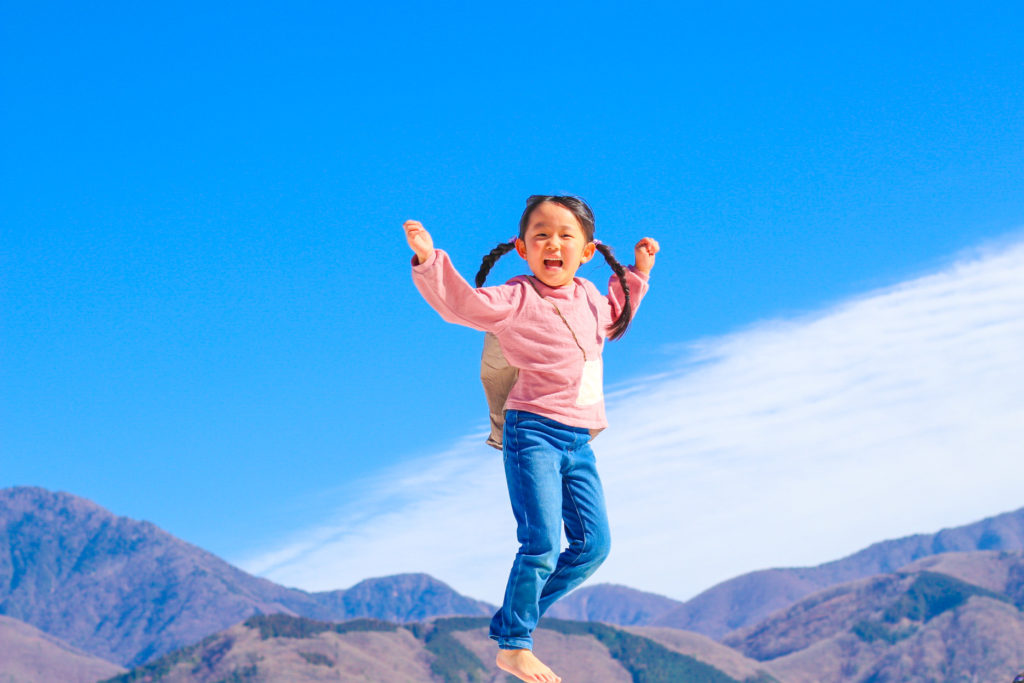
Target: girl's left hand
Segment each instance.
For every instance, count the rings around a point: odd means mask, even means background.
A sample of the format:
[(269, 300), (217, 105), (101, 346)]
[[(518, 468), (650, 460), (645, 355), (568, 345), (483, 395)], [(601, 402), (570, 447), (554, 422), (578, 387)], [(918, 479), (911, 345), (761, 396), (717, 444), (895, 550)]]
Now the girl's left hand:
[(655, 263), (655, 255), (660, 249), (658, 242), (651, 237), (645, 237), (636, 244), (634, 249), (635, 255), (635, 269), (647, 275), (649, 274)]

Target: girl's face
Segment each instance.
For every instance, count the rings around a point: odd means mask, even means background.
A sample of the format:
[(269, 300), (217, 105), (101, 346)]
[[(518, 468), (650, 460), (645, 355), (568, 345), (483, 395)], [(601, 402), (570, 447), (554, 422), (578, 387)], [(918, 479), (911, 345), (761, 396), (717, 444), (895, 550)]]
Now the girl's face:
[(562, 287), (571, 283), (580, 265), (590, 260), (593, 256), (596, 248), (593, 242), (588, 242), (582, 229), (574, 214), (562, 205), (551, 202), (542, 202), (530, 214), (524, 237), (516, 240), (516, 250), (527, 262), (534, 275), (549, 287)]

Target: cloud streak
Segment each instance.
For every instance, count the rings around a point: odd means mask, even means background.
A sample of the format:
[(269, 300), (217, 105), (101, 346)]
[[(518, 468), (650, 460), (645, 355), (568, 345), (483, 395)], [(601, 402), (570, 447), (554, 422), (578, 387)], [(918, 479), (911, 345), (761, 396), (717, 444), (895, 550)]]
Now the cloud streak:
[[(609, 428), (595, 443), (607, 496), (613, 536), (613, 554), (593, 580), (621, 583), (683, 599), (736, 574), (767, 567), (815, 564), (842, 556), (878, 540), (965, 523), (1020, 506), (1019, 485), (1024, 475), (1024, 241), (972, 254), (940, 271), (799, 318), (773, 321), (678, 348), (678, 366), (656, 376), (636, 378), (608, 396)], [(353, 496), (327, 524), (297, 533), (289, 542), (241, 562), (242, 567), (276, 581), (313, 590), (346, 587), (366, 577), (409, 571), (426, 571), (472, 596), (498, 603), (517, 544), (498, 453), (482, 445), (483, 434), (473, 434), (442, 453), (398, 466), (352, 488)]]

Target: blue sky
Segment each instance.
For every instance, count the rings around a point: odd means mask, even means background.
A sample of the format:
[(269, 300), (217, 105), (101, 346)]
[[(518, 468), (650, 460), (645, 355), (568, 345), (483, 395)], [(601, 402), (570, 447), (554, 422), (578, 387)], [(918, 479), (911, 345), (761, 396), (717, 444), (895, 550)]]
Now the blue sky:
[[(492, 244), (512, 237), (526, 195), (551, 192), (580, 193), (595, 207), (598, 235), (627, 258), (636, 238), (653, 235), (662, 245), (650, 292), (629, 335), (606, 350), (607, 383), (622, 388), (680, 366), (681, 350), (771, 321), (830, 315), (836, 305), (951, 268), (966, 251), (1016, 240), (1024, 220), (1023, 12), (1014, 4), (860, 3), (847, 9), (808, 4), (652, 4), (384, 5), (354, 9), (335, 3), (152, 6), (4, 2), (0, 19), (0, 407), (0, 486), (35, 485), (81, 494), (122, 515), (145, 519), (233, 561), (252, 557), (326, 523), (383, 477), (428, 465), (482, 427), (486, 414), (477, 378), (480, 335), (442, 323), (411, 287), (401, 221), (421, 219), (468, 276)], [(511, 259), (494, 270), (493, 283), (520, 272)], [(603, 283), (608, 271), (595, 262), (581, 274)], [(1020, 505), (992, 501), (992, 513)]]

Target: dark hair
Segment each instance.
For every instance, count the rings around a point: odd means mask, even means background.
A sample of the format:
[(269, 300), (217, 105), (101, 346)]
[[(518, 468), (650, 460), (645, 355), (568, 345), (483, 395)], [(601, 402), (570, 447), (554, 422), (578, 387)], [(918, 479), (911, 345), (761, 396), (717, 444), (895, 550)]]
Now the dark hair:
[[(595, 223), (593, 212), (582, 198), (569, 195), (565, 196), (533, 195), (527, 199), (526, 207), (519, 222), (519, 239), (524, 239), (532, 212), (541, 204), (547, 202), (558, 204), (569, 210), (576, 218), (583, 232), (587, 243), (594, 241)], [(624, 304), (621, 312), (608, 329), (608, 339), (616, 340), (623, 335), (631, 322), (632, 310), (630, 290), (625, 275), (625, 269), (616, 259), (610, 247), (602, 243), (596, 243), (596, 248), (602, 255), (617, 277), (624, 293)], [(475, 279), (476, 287), (481, 287), (496, 261), (515, 247), (514, 240), (498, 244), (485, 256)]]

